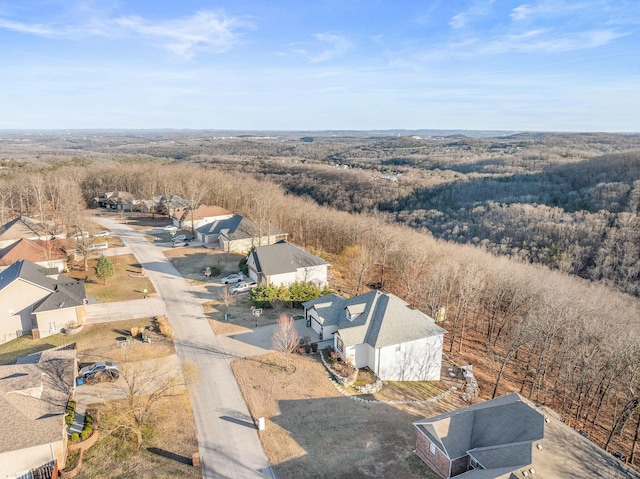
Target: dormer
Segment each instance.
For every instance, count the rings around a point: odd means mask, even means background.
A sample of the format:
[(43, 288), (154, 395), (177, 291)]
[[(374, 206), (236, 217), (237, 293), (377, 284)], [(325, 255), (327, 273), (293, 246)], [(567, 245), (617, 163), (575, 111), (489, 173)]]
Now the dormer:
[(353, 321), (363, 313), (366, 305), (364, 304), (355, 304), (357, 305), (352, 305), (348, 306), (345, 308), (346, 314), (346, 319), (351, 322)]

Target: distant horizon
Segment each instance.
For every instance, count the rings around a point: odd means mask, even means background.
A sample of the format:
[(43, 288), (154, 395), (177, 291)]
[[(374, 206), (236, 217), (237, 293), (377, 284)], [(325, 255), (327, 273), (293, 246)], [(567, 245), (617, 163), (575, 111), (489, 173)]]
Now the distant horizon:
[(589, 134), (634, 135), (640, 134), (640, 131), (576, 131), (526, 130), (503, 130), (481, 129), (453, 129), (419, 128), (414, 129), (402, 128), (374, 129), (328, 129), (316, 130), (294, 129), (239, 129), (217, 128), (174, 128), (169, 127), (165, 128), (12, 128), (0, 128), (0, 133), (12, 134), (27, 133), (103, 132), (191, 132), (195, 133), (202, 132), (231, 133), (246, 135), (274, 133), (272, 134), (294, 134), (298, 135), (311, 134), (323, 135), (332, 134), (386, 134), (386, 136), (403, 133), (410, 137), (422, 134), (445, 134), (449, 136), (459, 134), (471, 133), (482, 134), (473, 136), (514, 135), (521, 134), (539, 134), (543, 135), (564, 134), (572, 135)]

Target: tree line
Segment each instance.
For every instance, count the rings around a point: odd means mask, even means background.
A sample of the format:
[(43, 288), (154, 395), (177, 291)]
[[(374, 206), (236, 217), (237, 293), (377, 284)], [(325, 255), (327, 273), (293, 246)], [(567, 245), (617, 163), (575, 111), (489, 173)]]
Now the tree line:
[[(42, 180), (52, 186), (38, 189), (34, 174), (4, 176), (6, 194), (1, 204), (5, 215), (37, 211), (40, 206), (61, 221), (72, 221), (72, 216), (62, 213), (106, 190), (126, 190), (142, 198), (169, 192), (193, 201), (216, 204), (262, 224), (270, 224), (289, 232), (292, 242), (332, 258), (332, 286), (347, 294), (358, 294), (373, 286), (389, 291), (436, 318), (443, 319), (446, 330), (445, 350), (461, 364), (472, 360), (485, 397), (515, 390), (558, 411), (571, 426), (586, 430), (603, 446), (624, 451), (633, 463), (637, 458), (636, 449), (640, 430), (639, 309), (637, 299), (618, 293), (607, 286), (567, 275), (563, 272), (507, 259), (477, 247), (439, 240), (422, 225), (408, 226), (392, 221), (390, 216), (377, 211), (355, 214), (320, 205), (311, 198), (294, 195), (275, 182), (256, 179), (245, 172), (216, 170), (211, 164), (200, 166), (157, 164), (153, 162), (59, 169), (55, 178), (42, 174)], [(566, 214), (561, 206), (530, 205), (535, 216)], [(580, 215), (601, 213), (582, 210), (570, 212), (574, 221), (562, 221), (553, 224), (584, 228)], [(616, 220), (633, 220), (631, 191), (625, 203), (627, 210), (616, 212)], [(56, 177), (64, 178), (74, 193), (59, 196)], [(614, 249), (626, 244), (611, 236), (609, 241)], [(622, 250), (611, 260), (633, 254)], [(611, 218), (601, 219), (603, 227), (612, 225)], [(497, 204), (487, 203), (487, 207), (498, 209)], [(599, 186), (595, 179), (588, 185)]]

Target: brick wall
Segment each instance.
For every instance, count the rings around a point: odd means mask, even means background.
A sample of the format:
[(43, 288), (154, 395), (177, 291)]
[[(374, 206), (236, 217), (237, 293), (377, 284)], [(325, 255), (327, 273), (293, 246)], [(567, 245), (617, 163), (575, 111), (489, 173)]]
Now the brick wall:
[(442, 477), (445, 478), (449, 478), (449, 470), (450, 462), (448, 457), (436, 446), (434, 455), (430, 450), (431, 442), (423, 433), (418, 430), (417, 432), (416, 449), (416, 454), (435, 472)]

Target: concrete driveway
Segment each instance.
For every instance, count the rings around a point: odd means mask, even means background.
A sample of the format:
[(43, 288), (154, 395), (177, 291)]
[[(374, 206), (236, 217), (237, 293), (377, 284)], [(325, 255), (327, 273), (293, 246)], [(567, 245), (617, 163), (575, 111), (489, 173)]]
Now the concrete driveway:
[(199, 374), (199, 383), (189, 389), (190, 397), (197, 433), (204, 478), (237, 479), (274, 477), (261, 445), (256, 429), (234, 377), (229, 364), (230, 357), (223, 342), (212, 331), (199, 303), (193, 300), (189, 286), (160, 250), (146, 240), (143, 233), (105, 217), (96, 217), (94, 220), (110, 230), (122, 239), (144, 268), (159, 296), (164, 301), (167, 315), (174, 331), (174, 343), (179, 357), (195, 364)]

